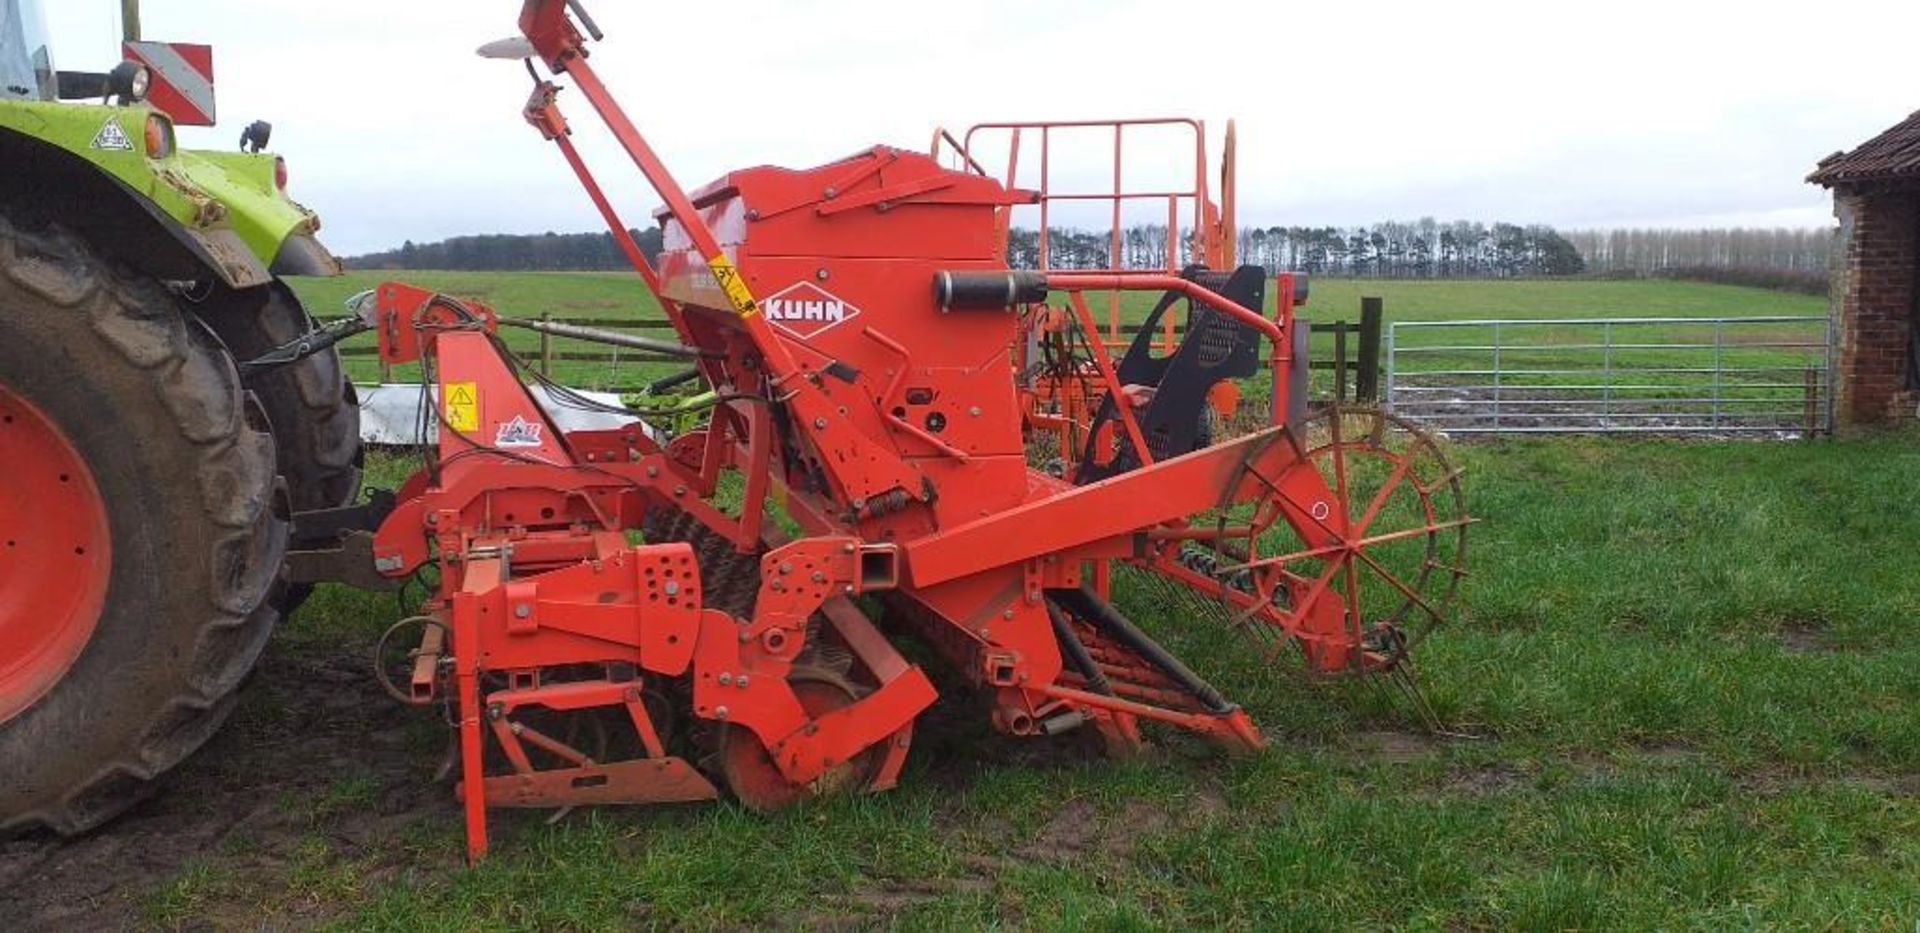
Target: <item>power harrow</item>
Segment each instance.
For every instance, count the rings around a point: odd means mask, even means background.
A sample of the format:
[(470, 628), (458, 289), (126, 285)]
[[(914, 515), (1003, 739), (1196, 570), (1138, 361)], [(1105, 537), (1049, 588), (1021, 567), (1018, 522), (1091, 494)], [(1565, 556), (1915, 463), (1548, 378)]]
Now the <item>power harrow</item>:
[[(418, 577), (430, 587), (418, 610), (388, 631), (411, 648), (380, 666), (402, 701), (450, 709), (471, 858), (486, 853), (488, 808), (715, 800), (724, 789), (750, 808), (773, 809), (825, 793), (892, 788), (901, 775), (917, 718), (939, 697), (932, 679), (895, 646), (911, 637), (987, 698), (998, 731), (1037, 738), (1086, 729), (1115, 754), (1139, 749), (1149, 723), (1194, 733), (1237, 753), (1263, 747), (1255, 721), (1118, 607), (1114, 593), (1145, 580), (1189, 594), (1180, 611), (1244, 630), (1266, 659), (1291, 654), (1316, 675), (1403, 669), (1409, 646), (1447, 612), (1466, 541), (1457, 476), (1434, 441), (1374, 410), (1304, 411), (1305, 346), (1289, 300), (1270, 316), (1259, 267), (1171, 272), (1012, 270), (1005, 261), (1005, 216), (1041, 196), (923, 153), (876, 147), (815, 169), (745, 168), (689, 193), (678, 185), (589, 65), (587, 38), (599, 31), (575, 1), (526, 0), (519, 38), (491, 49), (525, 61), (536, 82), (524, 115), (566, 159), (678, 333), (672, 346), (711, 388), (703, 426), (663, 440), (638, 421), (613, 430), (561, 431), (527, 386), (541, 381), (500, 339), (495, 309), (395, 283), (367, 297), (358, 329), (376, 330), (383, 361), (420, 364), (429, 391), (426, 464), (397, 490), (361, 507), (298, 515), (294, 576), (393, 588)], [(660, 198), (665, 251), (649, 263), (585, 163), (557, 103), (560, 75), (595, 109)], [(1138, 339), (1116, 360), (1087, 310), (1086, 293), (1154, 295), (1154, 318), (1185, 310), (1177, 339)], [(1204, 428), (1209, 401), (1223, 382), (1246, 382), (1269, 399), (1263, 423), (1229, 437)], [(1061, 446), (1054, 469), (1030, 466), (1029, 445), (1047, 433)], [(1047, 342), (1065, 362), (1048, 377), (1025, 364)], [(559, 405), (606, 407), (548, 384)]]

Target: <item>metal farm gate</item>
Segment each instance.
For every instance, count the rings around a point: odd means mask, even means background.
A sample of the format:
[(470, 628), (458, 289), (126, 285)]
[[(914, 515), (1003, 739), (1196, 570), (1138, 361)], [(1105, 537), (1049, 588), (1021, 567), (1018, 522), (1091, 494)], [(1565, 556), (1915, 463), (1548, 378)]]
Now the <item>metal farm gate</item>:
[(1828, 316), (1803, 316), (1419, 321), (1390, 323), (1386, 348), (1386, 402), (1394, 412), (1451, 434), (1602, 433), (1810, 436), (1828, 431), (1833, 421), (1833, 334)]

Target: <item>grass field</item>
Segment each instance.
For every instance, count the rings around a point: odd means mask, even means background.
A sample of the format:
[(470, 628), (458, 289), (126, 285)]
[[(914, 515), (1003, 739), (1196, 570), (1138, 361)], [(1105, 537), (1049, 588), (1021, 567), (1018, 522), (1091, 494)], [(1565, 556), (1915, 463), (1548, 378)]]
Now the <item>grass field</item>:
[[(1390, 320), (1440, 320), (1479, 317), (1522, 318), (1642, 315), (1651, 316), (1746, 316), (1824, 313), (1825, 298), (1730, 286), (1655, 280), (1629, 281), (1565, 280), (1463, 281), (1352, 280), (1314, 279), (1304, 315), (1314, 320), (1357, 319), (1361, 296), (1383, 297)], [(388, 280), (404, 281), (490, 302), (504, 313), (522, 316), (658, 318), (659, 309), (636, 276), (624, 273), (528, 273), (524, 272), (360, 271), (329, 279), (297, 279), (292, 282), (311, 309), (322, 317), (339, 313), (347, 297)], [(1130, 295), (1127, 310), (1141, 312), (1151, 299)], [(1095, 300), (1096, 312), (1105, 307)]]
[[(1313, 321), (1358, 320), (1361, 296), (1382, 297), (1389, 321), (1647, 316), (1658, 317), (1719, 317), (1824, 314), (1825, 299), (1748, 288), (1665, 281), (1416, 281), (1315, 279), (1303, 317)], [(615, 273), (417, 272), (355, 272), (339, 278), (294, 280), (296, 288), (316, 315), (337, 315), (348, 297), (392, 278), (487, 302), (504, 314), (521, 317), (591, 318), (659, 320), (663, 315), (637, 276)], [(674, 371), (674, 364), (563, 362), (556, 364), (556, 375), (579, 387), (633, 386)], [(1802, 354), (1747, 351), (1730, 357), (1730, 363), (1797, 365)], [(1152, 303), (1152, 295), (1132, 292), (1123, 297), (1122, 317), (1131, 323), (1141, 320)], [(376, 364), (366, 356), (349, 356), (354, 378), (368, 382), (378, 377)], [(517, 332), (507, 335), (513, 346), (530, 354), (538, 344), (534, 336)], [(1641, 355), (1640, 365), (1685, 362), (1687, 354)], [(1422, 365), (1470, 365), (1476, 357), (1421, 360)], [(564, 340), (555, 342), (556, 352), (581, 352), (597, 348)], [(1106, 299), (1089, 295), (1090, 306), (1101, 323), (1106, 319)], [(1515, 360), (1543, 367), (1557, 362), (1555, 357), (1538, 354)], [(1333, 350), (1330, 336), (1317, 339), (1315, 355), (1325, 359)], [(1805, 327), (1764, 333), (1797, 335), (1804, 340)], [(1414, 340), (1445, 341), (1445, 334), (1420, 334)], [(1641, 332), (1643, 338), (1660, 339), (1664, 331)]]
[[(445, 799), (429, 778), (440, 747), (433, 713), (412, 714), (405, 741), (292, 765), (272, 810), (131, 896), (135, 917), (164, 927), (195, 923), (456, 929), (897, 925), (910, 928), (1362, 927), (1588, 929), (1816, 927), (1909, 930), (1920, 916), (1920, 654), (1913, 630), (1920, 588), (1909, 557), (1920, 543), (1920, 502), (1900, 494), (1920, 468), (1919, 436), (1799, 444), (1520, 442), (1462, 447), (1477, 528), (1461, 619), (1426, 642), (1421, 679), (1443, 721), (1480, 738), (1437, 738), (1365, 686), (1315, 686), (1249, 663), (1216, 633), (1167, 617), (1143, 619), (1262, 721), (1273, 747), (1252, 759), (1223, 760), (1176, 739), (1139, 761), (1115, 764), (1013, 743), (970, 727), (922, 734), (901, 789), (883, 796), (827, 801), (767, 818), (726, 805), (579, 811), (549, 827), (533, 817), (501, 817), (495, 855), (477, 870), (463, 868), (457, 814), (448, 803), (410, 809), (393, 801)], [(219, 790), (262, 780), (230, 756), (312, 720), (283, 676), (362, 656), (395, 612), (390, 598), (327, 587), (284, 630), (232, 727), (174, 780), (161, 808), (245, 807)], [(374, 478), (391, 482), (404, 465), (379, 459)]]
[[(401, 272), (351, 272), (339, 277), (290, 280), (312, 314), (322, 317), (343, 315), (348, 298), (387, 281), (400, 281), (489, 304), (503, 315), (525, 318), (551, 317), (638, 320), (664, 320), (663, 314), (642, 281), (632, 273), (551, 273), (409, 271)], [(632, 387), (678, 370), (672, 363), (622, 363), (611, 357), (607, 363), (565, 362), (555, 365), (555, 375), (577, 388)], [(343, 347), (351, 377), (362, 383), (379, 381), (380, 372), (371, 350), (371, 339), (363, 337)], [(513, 348), (531, 357), (537, 353), (540, 338), (522, 331), (507, 330), (503, 334)], [(565, 339), (555, 341), (556, 352), (599, 352), (605, 349)], [(417, 370), (411, 366), (395, 368), (394, 378), (399, 381), (417, 381)]]

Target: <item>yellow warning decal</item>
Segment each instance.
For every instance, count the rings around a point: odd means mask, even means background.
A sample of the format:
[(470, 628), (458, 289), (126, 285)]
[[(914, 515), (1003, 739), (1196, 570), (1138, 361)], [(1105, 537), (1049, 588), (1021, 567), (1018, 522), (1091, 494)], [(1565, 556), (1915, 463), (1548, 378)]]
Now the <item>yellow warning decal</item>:
[(708, 264), (720, 289), (726, 294), (731, 304), (742, 317), (752, 317), (760, 313), (756, 303), (735, 265), (723, 255), (718, 255), (710, 260)]
[(479, 406), (479, 394), (475, 382), (454, 382), (447, 384), (445, 392), (444, 415), (447, 424), (455, 431), (466, 433), (478, 431), (480, 423)]

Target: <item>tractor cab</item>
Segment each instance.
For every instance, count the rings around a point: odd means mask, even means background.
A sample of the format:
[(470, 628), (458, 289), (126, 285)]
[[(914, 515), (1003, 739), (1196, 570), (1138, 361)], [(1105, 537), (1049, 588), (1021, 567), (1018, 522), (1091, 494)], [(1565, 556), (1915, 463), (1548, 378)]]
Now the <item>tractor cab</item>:
[(43, 17), (38, 0), (0, 0), (0, 99), (56, 100), (58, 83)]
[(213, 97), (211, 51), (207, 46), (137, 41), (137, 18), (128, 25), (128, 40), (122, 49), (122, 60), (107, 72), (63, 71), (56, 69), (40, 0), (0, 0), (0, 100), (49, 102), (68, 101), (95, 101), (126, 106), (148, 103), (166, 112), (175, 124), (213, 126)]

